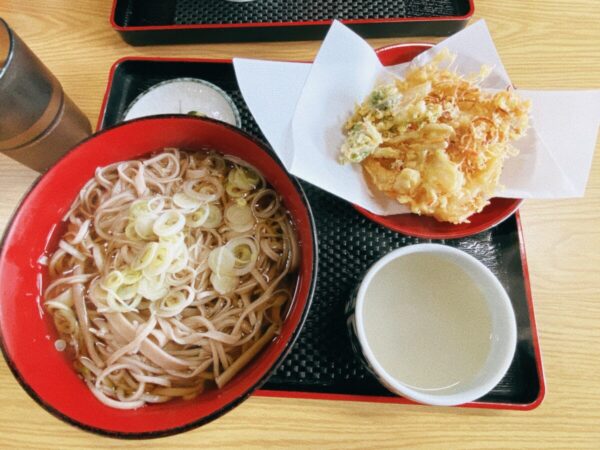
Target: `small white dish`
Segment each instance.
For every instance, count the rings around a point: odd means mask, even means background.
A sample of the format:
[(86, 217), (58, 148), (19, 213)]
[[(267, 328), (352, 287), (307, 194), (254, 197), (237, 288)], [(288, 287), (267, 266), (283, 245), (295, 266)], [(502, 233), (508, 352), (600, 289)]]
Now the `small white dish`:
[(233, 101), (227, 93), (217, 86), (207, 81), (194, 78), (174, 78), (154, 85), (136, 97), (127, 108), (123, 114), (123, 121), (160, 114), (189, 114), (209, 117), (241, 128), (241, 120), (239, 112)]
[(432, 405), (449, 406), (468, 403), (482, 397), (497, 385), (509, 369), (515, 353), (517, 338), (516, 322), (510, 299), (500, 282), (488, 268), (476, 259), (463, 251), (440, 244), (417, 244), (392, 251), (374, 264), (368, 271), (347, 307), (349, 329), (355, 350), (369, 369), (390, 391), (418, 402)]

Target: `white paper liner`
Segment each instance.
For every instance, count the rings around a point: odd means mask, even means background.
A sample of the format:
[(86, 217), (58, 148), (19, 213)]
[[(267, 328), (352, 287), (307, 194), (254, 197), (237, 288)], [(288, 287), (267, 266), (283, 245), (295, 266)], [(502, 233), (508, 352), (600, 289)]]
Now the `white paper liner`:
[[(339, 150), (344, 140), (342, 128), (357, 103), (361, 103), (377, 84), (403, 74), (409, 64), (384, 68), (369, 44), (341, 23), (334, 22), (313, 64), (233, 59), (239, 87), (251, 111), (264, 134), (289, 171), (293, 174), (339, 197), (382, 216), (407, 212), (407, 208), (379, 193), (374, 194), (369, 191), (359, 165), (338, 163)], [(526, 135), (514, 144), (521, 152), (506, 162), (501, 178), (502, 189), (496, 196), (514, 198), (563, 198), (583, 196), (595, 147), (600, 116), (600, 91), (531, 91), (518, 89), (518, 94), (532, 101), (531, 126)], [(504, 89), (511, 84), (485, 23), (481, 20), (417, 56), (412, 64), (424, 64), (443, 48), (447, 48), (458, 57), (453, 65), (462, 74), (478, 73), (483, 64), (493, 67), (492, 73), (481, 86), (487, 89)]]

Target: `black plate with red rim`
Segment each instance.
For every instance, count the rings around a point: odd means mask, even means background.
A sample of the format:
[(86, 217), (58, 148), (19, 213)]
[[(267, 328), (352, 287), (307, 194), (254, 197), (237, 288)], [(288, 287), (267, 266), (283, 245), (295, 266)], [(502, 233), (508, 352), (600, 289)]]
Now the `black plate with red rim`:
[[(346, 330), (344, 307), (349, 295), (367, 268), (378, 259), (395, 248), (432, 240), (407, 236), (383, 227), (359, 213), (355, 207), (307, 183), (302, 183), (314, 215), (317, 229), (319, 262), (319, 274), (314, 300), (304, 328), (292, 350), (279, 368), (255, 395), (285, 397), (395, 403), (413, 403), (387, 391), (366, 371), (353, 351)], [(487, 395), (465, 407), (523, 410), (533, 409), (541, 403), (546, 392), (519, 215), (510, 212), (501, 218), (497, 226), (465, 237), (436, 241), (462, 249), (482, 261), (498, 277), (510, 296), (517, 320), (518, 338), (516, 354), (510, 369), (501, 382)], [(196, 77), (214, 83), (230, 95), (240, 110), (244, 129), (254, 135), (264, 139), (241, 96), (230, 60), (132, 58), (118, 60), (112, 68), (97, 128), (109, 126), (119, 122), (126, 107), (139, 94), (158, 82), (179, 77)], [(388, 65), (409, 60), (431, 45), (427, 44), (403, 44), (383, 49), (378, 53), (383, 63)]]
[(349, 1), (327, 0), (255, 0), (251, 1), (205, 0), (113, 0), (110, 21), (113, 27), (125, 41), (133, 45), (215, 42), (272, 41), (323, 39), (333, 19), (340, 20), (365, 37), (392, 37), (425, 35), (432, 36), (448, 36), (464, 27), (474, 12), (473, 0), (357, 0)]

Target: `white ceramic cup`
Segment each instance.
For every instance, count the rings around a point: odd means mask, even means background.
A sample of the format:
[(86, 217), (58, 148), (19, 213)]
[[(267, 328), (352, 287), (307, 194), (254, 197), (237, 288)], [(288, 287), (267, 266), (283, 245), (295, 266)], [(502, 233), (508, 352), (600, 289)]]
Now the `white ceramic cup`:
[[(354, 348), (370, 371), (392, 392), (420, 403), (443, 406), (457, 405), (471, 402), (482, 397), (497, 385), (509, 369), (516, 349), (517, 335), (515, 316), (509, 297), (500, 282), (490, 270), (475, 258), (460, 250), (440, 244), (418, 244), (401, 248), (391, 252), (379, 260), (370, 268), (347, 306), (348, 325)], [(399, 258), (408, 258), (418, 253), (424, 253), (442, 258), (461, 270), (470, 277), (481, 293), (479, 299), (485, 303), (484, 309), (489, 313), (491, 329), (489, 341), (481, 344), (489, 347), (487, 355), (481, 367), (466, 377), (457, 385), (442, 389), (428, 390), (410, 385), (391, 375), (383, 366), (371, 346), (365, 330), (365, 309), (370, 301), (365, 301), (368, 288), (382, 269)], [(402, 286), (398, 286), (392, 294), (395, 301), (417, 301), (402, 297)], [(423, 320), (423, 329), (427, 330), (429, 317), (420, 317), (415, 320)], [(393, 317), (399, 327), (403, 326), (403, 317)], [(462, 351), (457, 348), (444, 348), (449, 353)], [(403, 342), (390, 342), (388, 345), (398, 347)], [(421, 358), (428, 358), (428, 354), (423, 354)], [(410, 320), (415, 321), (414, 315)]]

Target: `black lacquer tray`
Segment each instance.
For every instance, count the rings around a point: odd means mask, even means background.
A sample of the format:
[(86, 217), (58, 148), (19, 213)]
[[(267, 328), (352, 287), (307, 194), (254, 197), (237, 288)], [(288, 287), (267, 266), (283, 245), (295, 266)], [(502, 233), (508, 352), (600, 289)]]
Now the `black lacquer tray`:
[[(315, 216), (319, 247), (319, 273), (314, 300), (305, 326), (293, 349), (280, 367), (256, 395), (289, 397), (338, 399), (398, 403), (411, 403), (405, 399), (389, 393), (362, 365), (352, 350), (345, 323), (344, 306), (351, 292), (369, 266), (392, 249), (429, 240), (408, 237), (389, 230), (366, 219), (349, 204), (307, 183), (302, 183)], [(527, 266), (518, 213), (492, 229), (469, 237), (438, 242), (462, 249), (480, 260), (497, 275), (510, 296), (517, 319), (518, 339), (516, 354), (508, 373), (495, 389), (478, 401), (465, 406), (502, 409), (533, 409), (541, 403), (545, 391), (542, 367), (530, 290)], [(213, 83), (228, 92), (240, 110), (243, 129), (259, 137), (263, 138), (239, 91), (231, 60), (189, 60), (125, 58), (116, 62), (111, 71), (99, 121), (98, 129), (121, 122), (123, 112), (137, 95), (158, 82), (179, 77), (197, 77)]]
[(223, 0), (114, 0), (110, 22), (127, 42), (134, 45), (203, 42), (227, 42), (322, 39), (333, 19), (341, 20), (365, 37), (377, 37), (431, 35), (444, 36), (452, 34), (464, 27), (474, 11), (473, 0), (257, 0), (246, 2), (239, 2)]

